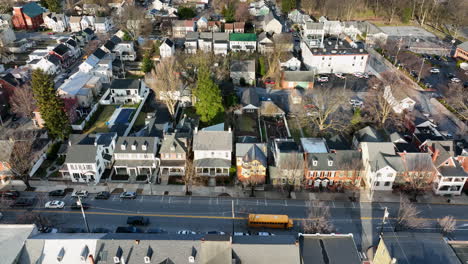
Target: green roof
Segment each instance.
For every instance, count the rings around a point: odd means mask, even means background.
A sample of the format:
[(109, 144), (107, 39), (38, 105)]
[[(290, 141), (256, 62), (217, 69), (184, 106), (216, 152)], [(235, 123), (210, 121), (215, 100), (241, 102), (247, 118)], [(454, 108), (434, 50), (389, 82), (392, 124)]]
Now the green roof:
[(254, 33), (231, 33), (229, 36), (229, 40), (232, 41), (257, 41), (257, 35)]
[(45, 11), (41, 6), (34, 2), (30, 2), (22, 7), (22, 12), (31, 18), (33, 18), (37, 16), (42, 14)]

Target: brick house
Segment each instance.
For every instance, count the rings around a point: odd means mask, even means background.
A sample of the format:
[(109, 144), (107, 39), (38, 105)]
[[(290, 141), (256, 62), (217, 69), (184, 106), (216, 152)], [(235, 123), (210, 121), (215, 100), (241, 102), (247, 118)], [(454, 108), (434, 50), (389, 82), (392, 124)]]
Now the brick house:
[(30, 2), (20, 7), (13, 7), (13, 13), (12, 22), (15, 29), (30, 30), (35, 30), (44, 23), (43, 14), (46, 11), (41, 6), (34, 2)]
[(458, 45), (454, 55), (454, 58), (460, 58), (466, 61), (468, 61), (468, 41)]
[(267, 148), (266, 144), (262, 143), (236, 143), (236, 160), (237, 174), (238, 180), (242, 182), (245, 185), (249, 185), (249, 183), (253, 183), (258, 185), (265, 183), (266, 176), (267, 162)]

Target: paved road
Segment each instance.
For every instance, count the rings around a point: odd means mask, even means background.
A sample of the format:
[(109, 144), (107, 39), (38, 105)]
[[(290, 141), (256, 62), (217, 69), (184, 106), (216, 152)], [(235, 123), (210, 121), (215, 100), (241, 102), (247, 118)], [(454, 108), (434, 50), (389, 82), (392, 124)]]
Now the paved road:
[[(91, 197), (84, 200), (92, 207), (86, 212), (91, 229), (101, 227), (113, 230), (118, 226), (125, 225), (127, 215), (142, 215), (150, 218), (151, 224), (148, 228), (160, 227), (172, 233), (182, 229), (188, 229), (200, 232), (215, 230), (229, 232), (259, 231), (249, 229), (246, 225), (246, 218), (249, 213), (286, 214), (295, 220), (295, 228), (289, 231), (283, 230), (265, 230), (278, 234), (295, 234), (301, 231), (301, 222), (306, 217), (310, 202), (301, 200), (234, 199), (225, 197), (220, 198), (157, 196), (140, 196), (133, 200), (121, 200), (117, 195), (113, 195), (109, 200), (95, 200)], [(324, 206), (329, 206), (333, 222), (336, 228), (336, 233), (353, 233), (357, 244), (360, 249), (365, 249), (371, 245), (376, 243), (384, 207), (388, 207), (391, 220), (385, 224), (384, 231), (391, 231), (398, 208), (398, 203), (358, 203), (338, 201), (324, 202)], [(69, 207), (64, 209), (47, 209), (43, 207), (46, 201), (52, 200), (43, 193), (26, 193), (22, 196), (38, 196), (38, 202), (34, 208), (16, 209), (3, 209), (3, 223), (14, 223), (17, 217), (27, 210), (50, 216), (56, 228), (69, 227), (83, 227), (83, 221), (80, 211), (72, 211)], [(468, 206), (457, 205), (418, 204), (418, 209), (422, 212), (421, 217), (427, 219), (430, 225), (419, 231), (437, 231), (436, 220), (446, 215), (452, 215), (458, 219), (459, 227), (455, 233), (455, 237), (468, 237), (468, 233), (463, 224), (468, 225)], [(68, 194), (63, 200), (68, 207), (75, 201)], [(231, 218), (233, 210), (235, 218)]]

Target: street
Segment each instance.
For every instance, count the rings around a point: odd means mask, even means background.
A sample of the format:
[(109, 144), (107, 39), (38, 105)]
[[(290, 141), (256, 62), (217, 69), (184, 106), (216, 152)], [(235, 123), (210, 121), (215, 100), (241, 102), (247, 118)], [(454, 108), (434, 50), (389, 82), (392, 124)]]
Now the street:
[[(105, 228), (113, 232), (117, 226), (126, 226), (126, 217), (134, 215), (150, 217), (150, 224), (147, 228), (161, 228), (172, 234), (180, 230), (187, 229), (199, 232), (215, 231), (234, 232), (248, 232), (269, 231), (277, 235), (286, 234), (296, 234), (301, 232), (301, 221), (307, 216), (307, 210), (310, 206), (310, 201), (295, 200), (238, 199), (226, 197), (211, 198), (207, 197), (142, 196), (138, 196), (135, 200), (121, 200), (118, 195), (113, 195), (107, 200), (95, 200), (92, 195), (83, 201), (91, 206), (86, 212), (90, 229), (99, 228)], [(366, 203), (335, 201), (323, 202), (323, 206), (329, 206), (336, 233), (353, 233), (358, 249), (364, 250), (377, 242), (385, 206), (389, 208), (390, 219), (384, 226), (384, 231), (392, 232), (399, 205), (398, 203)], [(55, 228), (75, 227), (85, 228), (80, 210), (71, 210), (70, 206), (76, 200), (68, 195), (62, 199), (66, 204), (66, 209), (45, 209), (44, 204), (48, 201), (57, 199), (53, 197), (48, 197), (46, 193), (23, 193), (22, 197), (36, 196), (38, 200), (34, 208), (11, 208), (2, 210), (4, 216), (0, 223), (15, 223), (18, 216), (26, 211), (34, 211), (50, 217)], [(421, 218), (426, 219), (429, 225), (417, 231), (432, 232), (438, 232), (437, 219), (452, 214), (457, 220), (458, 227), (452, 236), (466, 239), (468, 235), (468, 230), (465, 226), (468, 221), (467, 211), (468, 205), (417, 204), (417, 208), (421, 211)], [(295, 221), (294, 228), (290, 230), (256, 229), (248, 228), (246, 218), (249, 213), (272, 214), (286, 214)], [(231, 216), (234, 210), (234, 220)]]

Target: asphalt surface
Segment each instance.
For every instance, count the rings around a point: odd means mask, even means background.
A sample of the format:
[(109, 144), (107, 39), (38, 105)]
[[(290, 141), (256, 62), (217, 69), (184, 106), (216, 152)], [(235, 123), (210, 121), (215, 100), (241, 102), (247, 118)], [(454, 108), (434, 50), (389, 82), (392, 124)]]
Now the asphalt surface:
[[(126, 217), (137, 215), (149, 217), (151, 224), (143, 229), (154, 228), (161, 228), (171, 233), (186, 229), (198, 232), (216, 231), (233, 232), (248, 232), (268, 231), (277, 235), (286, 234), (295, 234), (302, 232), (301, 223), (307, 216), (307, 210), (310, 206), (310, 201), (297, 200), (234, 199), (227, 197), (210, 198), (205, 197), (143, 196), (139, 196), (134, 200), (121, 200), (118, 195), (113, 195), (107, 200), (95, 200), (92, 195), (82, 201), (91, 205), (86, 213), (90, 228), (104, 228), (114, 231), (117, 226), (126, 226)], [(390, 219), (384, 226), (384, 231), (392, 231), (399, 207), (399, 203), (366, 203), (335, 201), (328, 201), (319, 206), (329, 206), (336, 233), (352, 233), (359, 249), (363, 250), (376, 243), (381, 226), (384, 209), (387, 206), (390, 213)], [(44, 193), (22, 193), (24, 197), (37, 197), (38, 201), (33, 208), (8, 208), (0, 209), (4, 215), (0, 223), (15, 223), (20, 215), (27, 211), (33, 211), (49, 217), (52, 221), (54, 227), (59, 229), (69, 227), (84, 228), (83, 219), (80, 210), (71, 210), (70, 206), (76, 200), (68, 195), (64, 198), (58, 197), (49, 197)], [(420, 217), (426, 219), (429, 225), (416, 231), (425, 232), (438, 232), (436, 224), (438, 218), (448, 215), (452, 215), (458, 220), (457, 229), (453, 234), (454, 238), (468, 238), (468, 205), (430, 204), (416, 204), (421, 213)], [(286, 214), (294, 220), (294, 228), (290, 230), (254, 229), (248, 227), (246, 218), (249, 213), (276, 214)], [(45, 202), (56, 199), (64, 201), (67, 206), (63, 209), (44, 209)]]

